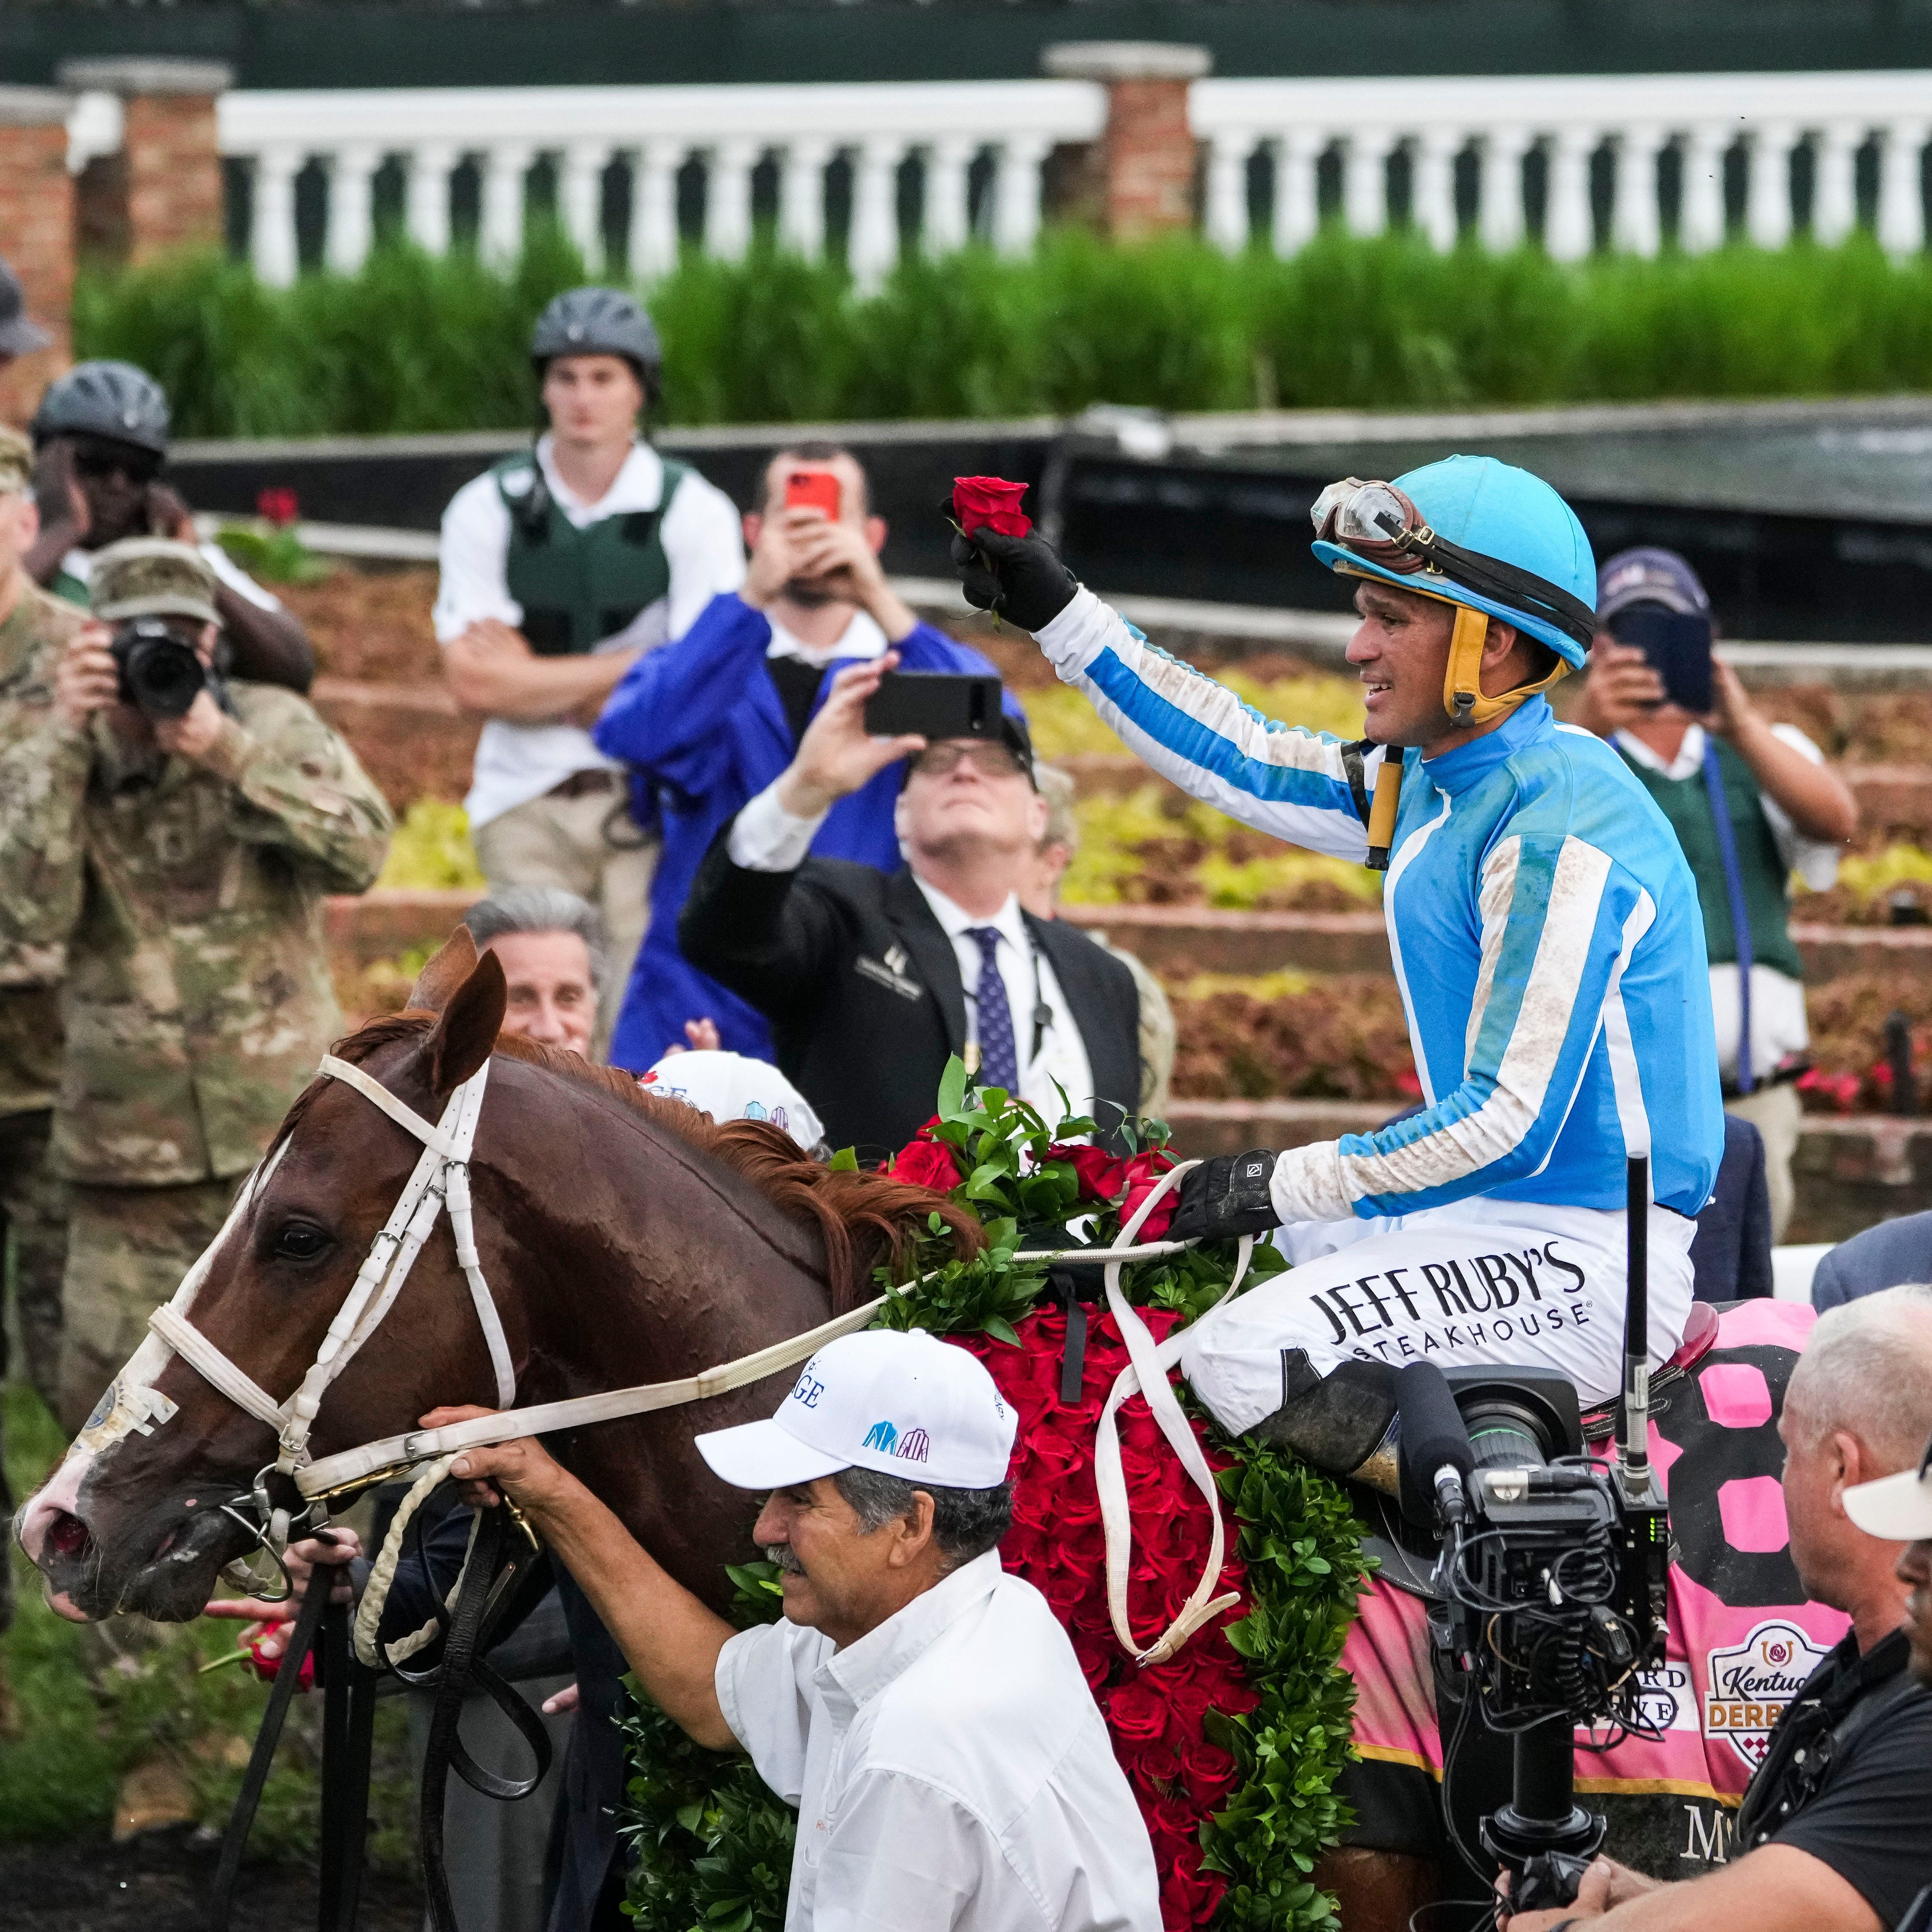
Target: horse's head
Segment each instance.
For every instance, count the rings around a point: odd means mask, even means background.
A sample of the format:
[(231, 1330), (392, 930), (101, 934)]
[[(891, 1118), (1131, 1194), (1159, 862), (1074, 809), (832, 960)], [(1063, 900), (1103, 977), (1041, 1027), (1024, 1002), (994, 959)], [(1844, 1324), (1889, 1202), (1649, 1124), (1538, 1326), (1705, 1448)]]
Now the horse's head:
[[(165, 1421), (129, 1399), (147, 1366), (139, 1356), (110, 1388), (66, 1460), (16, 1519), (16, 1534), (45, 1576), (50, 1600), (65, 1616), (87, 1620), (126, 1609), (172, 1622), (199, 1614), (224, 1563), (254, 1546), (246, 1527), (223, 1511), (277, 1456), (274, 1430), (220, 1394), (178, 1356), (151, 1377)], [(302, 1382), (423, 1150), (418, 1142), (345, 1084), (322, 1078), (298, 1098), (255, 1184), (213, 1253), (188, 1315), (196, 1329), (278, 1402)], [(392, 1313), (328, 1390), (312, 1436), (317, 1455), (408, 1428), (436, 1402), (496, 1400), (489, 1356), (447, 1227), (440, 1224), (424, 1246)], [(478, 956), (461, 928), (418, 980), (410, 1003), (422, 1012), (366, 1029), (351, 1048), (368, 1072), (422, 1117), (437, 1120), (452, 1092), (489, 1059), (505, 1010), (505, 981), (494, 955)], [(279, 1505), (294, 1503), (293, 1485), (278, 1477), (270, 1484)]]

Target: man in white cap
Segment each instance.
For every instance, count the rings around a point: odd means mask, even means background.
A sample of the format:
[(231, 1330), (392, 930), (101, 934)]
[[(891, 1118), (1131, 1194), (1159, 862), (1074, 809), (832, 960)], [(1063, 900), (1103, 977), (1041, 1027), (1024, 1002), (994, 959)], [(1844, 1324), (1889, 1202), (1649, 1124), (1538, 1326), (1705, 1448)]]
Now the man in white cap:
[(638, 1078), (639, 1087), (652, 1097), (676, 1100), (704, 1114), (718, 1125), (741, 1119), (769, 1120), (814, 1159), (828, 1159), (831, 1153), (819, 1115), (782, 1071), (768, 1062), (728, 1051), (701, 1048), (694, 1049), (674, 1048)]
[(1899, 1581), (1912, 1570), (1899, 1540), (1932, 1534), (1932, 1487), (1921, 1487), (1918, 1448), (1932, 1426), (1932, 1286), (1897, 1286), (1829, 1312), (1818, 1322), (1788, 1384), (1778, 1427), (1787, 1452), (1783, 1482), (1791, 1557), (1808, 1596), (1846, 1613), (1851, 1624), (1842, 1641), (1795, 1688), (1771, 1681), (1749, 1694), (1770, 1697), (1777, 1714), (1737, 1816), (1729, 1862), (1694, 1880), (1663, 1884), (1604, 1858), (1592, 1862), (1571, 1906), (1511, 1917), (1509, 1932), (1919, 1932), (1923, 1889), (1932, 1878), (1932, 1692), (1908, 1672), (1907, 1606)]
[(765, 1782), (800, 1812), (785, 1931), (901, 1932), (970, 1924), (978, 1932), (1157, 1932), (1157, 1879), (1148, 1834), (1067, 1637), (1038, 1592), (1000, 1567), (997, 1547), (1010, 1516), (1007, 1471), (1017, 1421), (983, 1366), (966, 1350), (919, 1332), (871, 1331), (835, 1340), (809, 1360), (775, 1418), (696, 1438), (710, 1468), (734, 1487), (769, 1492), (752, 1533), (783, 1572), (784, 1621), (739, 1633), (670, 1578), (598, 1499), (530, 1438), (466, 1452), (453, 1466), (472, 1502), (511, 1498), (577, 1578), (649, 1694), (700, 1745), (747, 1751)]

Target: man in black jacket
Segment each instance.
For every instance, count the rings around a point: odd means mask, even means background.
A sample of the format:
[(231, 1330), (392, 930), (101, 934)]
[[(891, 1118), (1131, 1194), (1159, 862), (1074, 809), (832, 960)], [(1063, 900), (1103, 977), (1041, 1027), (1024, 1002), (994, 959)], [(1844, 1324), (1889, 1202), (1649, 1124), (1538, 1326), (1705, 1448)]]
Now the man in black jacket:
[[(820, 1112), (832, 1145), (894, 1151), (929, 1118), (948, 1054), (959, 1054), (982, 1084), (1013, 1090), (1057, 1123), (1063, 1089), (1072, 1112), (1093, 1112), (1106, 1133), (1138, 1108), (1138, 992), (1126, 967), (1064, 922), (1036, 920), (1017, 903), (1046, 818), (1023, 727), (1007, 719), (1002, 738), (939, 740), (867, 735), (863, 707), (896, 656), (842, 672), (788, 769), (722, 830), (700, 866), (680, 926), (685, 956), (748, 1000), (771, 1022), (778, 1064)], [(896, 873), (807, 856), (810, 840), (832, 806), (900, 758), (910, 759), (896, 824), (907, 865)]]

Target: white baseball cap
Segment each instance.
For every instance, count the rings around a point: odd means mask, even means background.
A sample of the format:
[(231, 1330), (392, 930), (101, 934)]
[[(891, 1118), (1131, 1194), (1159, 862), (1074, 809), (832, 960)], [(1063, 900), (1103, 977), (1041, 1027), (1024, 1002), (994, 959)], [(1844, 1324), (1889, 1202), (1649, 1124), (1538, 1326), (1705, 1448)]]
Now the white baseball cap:
[(854, 1466), (946, 1489), (989, 1490), (1006, 1480), (1018, 1420), (984, 1366), (969, 1351), (921, 1331), (869, 1330), (838, 1338), (810, 1358), (774, 1418), (697, 1436), (695, 1444), (713, 1472), (734, 1487), (763, 1491), (800, 1484)]
[(771, 1064), (722, 1050), (688, 1050), (668, 1053), (638, 1079), (640, 1088), (651, 1096), (680, 1100), (722, 1124), (739, 1119), (770, 1120), (808, 1154), (824, 1140), (824, 1129), (814, 1110), (784, 1074)]
[(1846, 1513), (1855, 1525), (1868, 1534), (1889, 1541), (1914, 1541), (1932, 1538), (1932, 1442), (1929, 1442), (1918, 1467), (1847, 1489), (1844, 1493)]

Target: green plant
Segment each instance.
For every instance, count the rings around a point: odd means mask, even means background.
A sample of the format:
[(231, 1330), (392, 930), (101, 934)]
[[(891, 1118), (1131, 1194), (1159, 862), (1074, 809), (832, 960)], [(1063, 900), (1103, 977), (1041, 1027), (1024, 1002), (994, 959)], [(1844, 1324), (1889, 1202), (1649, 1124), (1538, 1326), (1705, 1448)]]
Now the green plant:
[[(674, 271), (644, 290), (666, 344), (663, 423), (1013, 416), (1114, 402), (1180, 410), (1264, 406), (1442, 407), (1658, 398), (1809, 395), (1921, 389), (1932, 382), (1932, 260), (1892, 260), (1864, 233), (1832, 248), (1800, 240), (1777, 252), (1734, 244), (1706, 255), (1604, 256), (1561, 265), (1532, 247), (1492, 256), (1469, 241), (1439, 254), (1411, 231), (1357, 238), (1332, 226), (1287, 260), (1255, 249), (1229, 257), (1192, 236), (1116, 246), (1075, 228), (1049, 230), (1028, 257), (1004, 259), (979, 246), (938, 261), (909, 255), (874, 292), (860, 294), (836, 262), (800, 260), (762, 236), (740, 262), (687, 252)], [(76, 287), (76, 352), (136, 361), (164, 382), (182, 435), (256, 436), (519, 428), (536, 416), (528, 331), (545, 300), (587, 274), (568, 239), (548, 220), (532, 223), (520, 261), (500, 273), (461, 248), (437, 259), (390, 236), (352, 276), (315, 272), (278, 290), (216, 255), (181, 256), (132, 270), (85, 269)]]
[(259, 580), (280, 584), (317, 583), (331, 574), (332, 567), (308, 548), (293, 527), (230, 524), (218, 529), (215, 538), (224, 553)]
[(485, 882), (471, 838), (466, 815), (460, 806), (436, 800), (418, 800), (410, 806), (394, 833), (377, 884), (379, 887), (419, 890), (481, 889)]

